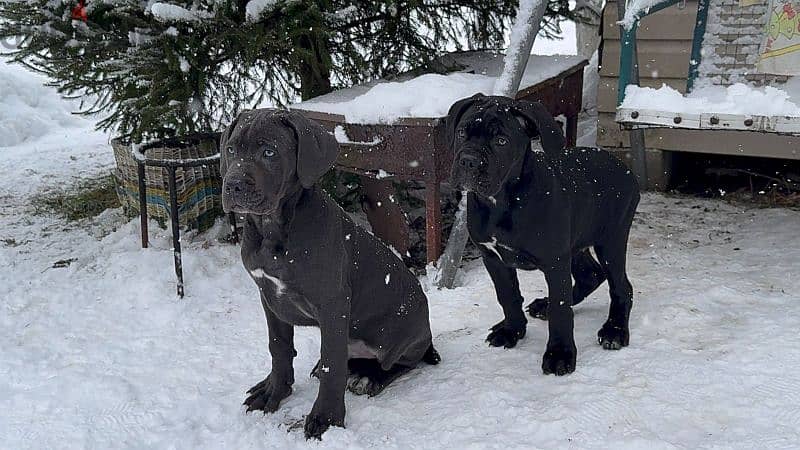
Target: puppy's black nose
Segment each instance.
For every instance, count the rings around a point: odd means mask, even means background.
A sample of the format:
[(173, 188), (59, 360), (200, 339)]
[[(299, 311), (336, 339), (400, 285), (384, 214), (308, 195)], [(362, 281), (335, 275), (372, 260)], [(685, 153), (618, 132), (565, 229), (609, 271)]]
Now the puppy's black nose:
[(480, 166), (480, 162), (479, 158), (473, 155), (462, 153), (460, 157), (458, 162), (461, 167), (472, 170)]
[(238, 194), (242, 192), (247, 190), (248, 184), (246, 180), (242, 179), (235, 179), (226, 181), (225, 185), (225, 189), (226, 193), (231, 194)]

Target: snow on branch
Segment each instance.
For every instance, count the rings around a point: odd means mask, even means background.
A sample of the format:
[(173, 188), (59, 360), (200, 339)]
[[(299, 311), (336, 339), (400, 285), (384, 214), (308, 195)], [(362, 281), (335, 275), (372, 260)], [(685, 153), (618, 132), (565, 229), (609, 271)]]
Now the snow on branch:
[(666, 0), (630, 0), (626, 6), (625, 14), (622, 20), (617, 23), (623, 25), (626, 30), (630, 30), (639, 18), (640, 14), (647, 14), (651, 8)]
[(332, 14), (335, 20), (345, 21), (346, 20), (352, 20), (356, 18), (359, 11), (355, 5), (351, 5), (344, 8), (340, 9), (336, 11)]
[(150, 10), (151, 14), (160, 22), (196, 22), (213, 17), (213, 13), (207, 11), (193, 10), (189, 10), (180, 6), (164, 3), (155, 3), (151, 5)]
[[(539, 26), (547, 6), (547, 0), (520, 0), (518, 11), (510, 33), (510, 42), (505, 56), (503, 71), (495, 83), (494, 90), (495, 95), (500, 95), (514, 97), (527, 61), (527, 55), (523, 54), (530, 51), (532, 43), (539, 31)], [(521, 61), (519, 60), (522, 56), (526, 57)]]
[(246, 14), (247, 20), (252, 22), (258, 20), (264, 12), (268, 11), (274, 8), (277, 4), (279, 0), (250, 0), (246, 6)]

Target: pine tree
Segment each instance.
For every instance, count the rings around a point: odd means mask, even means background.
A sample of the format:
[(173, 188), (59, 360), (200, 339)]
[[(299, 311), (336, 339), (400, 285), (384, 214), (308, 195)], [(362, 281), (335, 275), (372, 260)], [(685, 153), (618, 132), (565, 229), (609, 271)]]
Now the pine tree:
[[(102, 114), (98, 127), (136, 141), (179, 134), (217, 129), (237, 112), (267, 100), (278, 105), (323, 94), (337, 88), (396, 73), (424, 64), (443, 52), (468, 48), (503, 48), (503, 36), (516, 10), (517, 0), (387, 0), (380, 1), (300, 0), (164, 0), (170, 3), (147, 3), (136, 0), (82, 0), (69, 4), (56, 0), (0, 0), (0, 38), (23, 36), (19, 47), (11, 51), (13, 60), (48, 76), (63, 96), (81, 98), (82, 114)], [(570, 15), (566, 0), (550, 0), (543, 34), (558, 33), (560, 20)]]

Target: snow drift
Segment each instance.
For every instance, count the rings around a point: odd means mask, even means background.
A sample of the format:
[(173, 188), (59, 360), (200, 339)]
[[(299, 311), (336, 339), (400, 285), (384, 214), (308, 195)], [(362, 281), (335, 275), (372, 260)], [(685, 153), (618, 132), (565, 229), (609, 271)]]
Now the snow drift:
[(17, 65), (6, 64), (5, 61), (0, 61), (0, 148), (13, 146), (34, 140), (61, 128), (85, 127), (88, 121), (71, 113), (74, 105), (61, 99), (54, 88), (45, 86), (47, 79), (37, 74), (32, 73)]

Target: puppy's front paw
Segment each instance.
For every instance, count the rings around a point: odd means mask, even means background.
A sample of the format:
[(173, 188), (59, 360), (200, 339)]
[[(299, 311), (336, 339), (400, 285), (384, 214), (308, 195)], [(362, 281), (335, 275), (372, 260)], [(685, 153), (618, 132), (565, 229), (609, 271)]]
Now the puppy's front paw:
[(486, 339), (490, 346), (495, 347), (499, 347), (512, 348), (516, 346), (517, 342), (525, 336), (526, 332), (526, 325), (525, 323), (515, 326), (510, 325), (504, 320), (491, 327), (490, 332)]
[(543, 320), (548, 320), (548, 316), (547, 311), (549, 302), (547, 297), (543, 298), (536, 299), (527, 306), (526, 310), (530, 316)]
[(304, 429), (306, 439), (312, 439), (310, 438), (321, 439), (323, 433), (328, 430), (330, 426), (335, 426), (344, 427), (344, 412), (338, 413), (324, 413), (318, 412), (316, 406), (312, 410), (310, 414), (306, 417)]
[(273, 381), (271, 375), (246, 391), (249, 395), (243, 404), (247, 406), (247, 412), (255, 410), (260, 410), (271, 413), (277, 411), (281, 401), (288, 397), (292, 392), (292, 388), (289, 383)]
[(576, 357), (577, 351), (573, 343), (571, 348), (564, 346), (548, 346), (543, 358), (542, 367), (544, 374), (553, 374), (559, 376), (565, 375), (574, 371), (576, 366)]
[(618, 350), (629, 345), (629, 328), (614, 325), (607, 321), (598, 332), (598, 344), (602, 345), (603, 348), (609, 350)]

